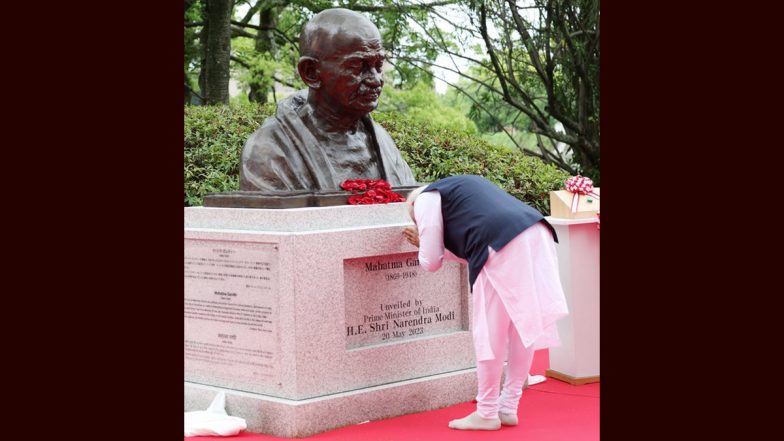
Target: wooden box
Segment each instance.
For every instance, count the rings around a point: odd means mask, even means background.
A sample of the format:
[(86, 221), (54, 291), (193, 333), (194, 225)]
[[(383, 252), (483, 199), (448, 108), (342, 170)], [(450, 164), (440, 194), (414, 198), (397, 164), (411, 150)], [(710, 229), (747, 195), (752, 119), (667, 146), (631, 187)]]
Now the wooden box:
[[(580, 195), (576, 212), (572, 213), (571, 208), (574, 194), (565, 190), (550, 191), (550, 202), (551, 216), (555, 218), (579, 219), (596, 217), (596, 213), (600, 210), (600, 202), (599, 198), (589, 195)], [(600, 189), (596, 186), (592, 191), (600, 196)]]

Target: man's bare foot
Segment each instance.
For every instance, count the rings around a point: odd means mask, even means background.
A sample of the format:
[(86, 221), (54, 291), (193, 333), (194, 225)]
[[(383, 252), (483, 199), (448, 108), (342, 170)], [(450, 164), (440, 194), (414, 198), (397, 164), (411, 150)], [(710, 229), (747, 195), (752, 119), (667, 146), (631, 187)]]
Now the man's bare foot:
[(501, 422), (498, 417), (491, 419), (485, 419), (479, 416), (476, 411), (461, 419), (452, 420), (448, 423), (449, 428), (460, 430), (498, 430), (501, 426)]

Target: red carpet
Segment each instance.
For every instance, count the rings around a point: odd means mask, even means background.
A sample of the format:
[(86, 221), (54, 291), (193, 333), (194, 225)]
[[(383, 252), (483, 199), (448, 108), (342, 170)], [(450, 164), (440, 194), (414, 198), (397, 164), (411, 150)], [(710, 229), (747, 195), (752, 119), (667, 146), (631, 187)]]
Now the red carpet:
[[(576, 386), (549, 378), (545, 382), (531, 386), (525, 390), (518, 409), (519, 425), (515, 427), (503, 427), (497, 431), (482, 432), (453, 430), (446, 427), (449, 420), (464, 417), (475, 410), (475, 404), (470, 402), (428, 412), (406, 415), (337, 429), (302, 439), (311, 440), (356, 441), (437, 441), (442, 440), (545, 441), (599, 441), (599, 383)], [(193, 437), (184, 439), (190, 441), (228, 439), (241, 439), (245, 441), (267, 441), (288, 439), (244, 432), (234, 437)], [(531, 371), (535, 375), (543, 375), (549, 364), (547, 349), (536, 353)]]

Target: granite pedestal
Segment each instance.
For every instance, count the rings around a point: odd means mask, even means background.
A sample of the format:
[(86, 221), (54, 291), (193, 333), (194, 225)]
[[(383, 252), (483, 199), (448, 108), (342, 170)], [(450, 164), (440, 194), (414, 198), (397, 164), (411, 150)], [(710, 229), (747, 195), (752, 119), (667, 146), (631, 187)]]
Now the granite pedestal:
[(283, 209), (185, 207), (185, 411), (205, 409), (217, 391), (226, 391), (226, 412), (246, 419), (249, 431), (288, 437), (300, 437), (347, 425), (443, 407), (472, 400), (476, 393), (475, 361), (470, 331), (471, 303), (465, 266), (447, 261), (439, 272), (430, 273), (419, 267), (416, 248), (407, 243), (400, 231), (411, 223), (404, 202), (384, 205), (316, 207)]

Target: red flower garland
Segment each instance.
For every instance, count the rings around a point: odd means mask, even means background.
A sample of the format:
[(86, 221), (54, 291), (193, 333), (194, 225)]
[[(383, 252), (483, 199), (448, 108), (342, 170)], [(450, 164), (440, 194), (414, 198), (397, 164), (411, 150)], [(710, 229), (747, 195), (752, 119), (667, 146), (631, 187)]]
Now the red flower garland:
[(391, 202), (404, 202), (402, 196), (392, 191), (389, 183), (382, 179), (375, 180), (365, 179), (356, 179), (354, 180), (346, 180), (340, 186), (345, 190), (350, 191), (354, 194), (348, 197), (348, 203), (352, 205), (377, 204), (385, 204)]

